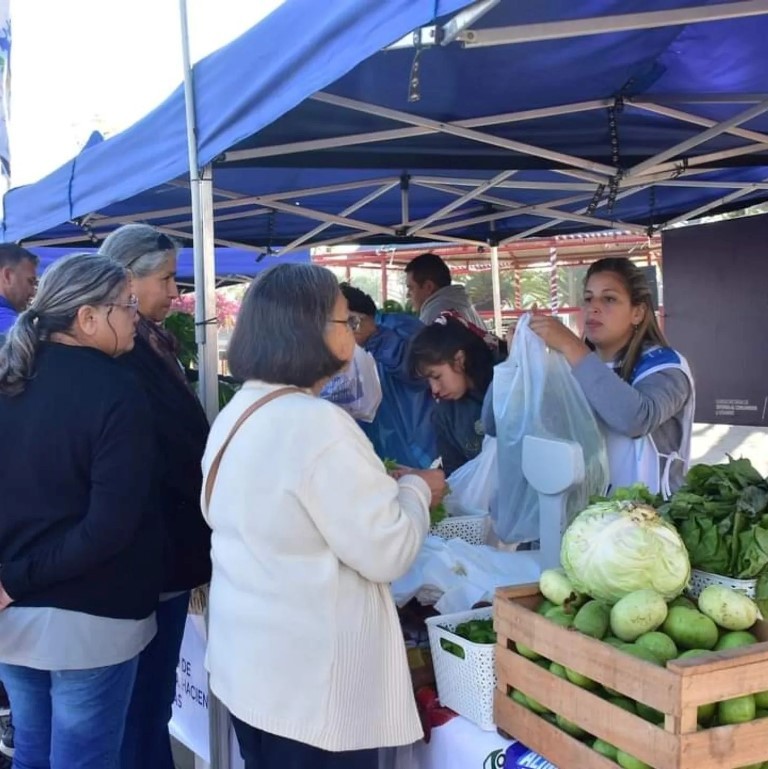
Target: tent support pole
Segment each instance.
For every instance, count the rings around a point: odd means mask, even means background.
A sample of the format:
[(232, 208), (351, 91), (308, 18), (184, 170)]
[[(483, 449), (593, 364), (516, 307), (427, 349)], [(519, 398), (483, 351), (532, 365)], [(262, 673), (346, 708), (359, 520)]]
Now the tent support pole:
[[(213, 197), (212, 166), (208, 165), (200, 172), (197, 148), (197, 133), (194, 84), (189, 41), (188, 17), (186, 0), (179, 0), (179, 5), (184, 77), (185, 106), (193, 228), (196, 341), (198, 345), (199, 395), (209, 420), (214, 418), (218, 410), (218, 348), (215, 303), (215, 258), (213, 228)], [(211, 769), (230, 769), (229, 743), (229, 716), (224, 706), (209, 694), (209, 748)]]
[(501, 300), (500, 266), (498, 245), (494, 244), (491, 248), (491, 263), (494, 319), (494, 333), (500, 337), (503, 335), (503, 326)]

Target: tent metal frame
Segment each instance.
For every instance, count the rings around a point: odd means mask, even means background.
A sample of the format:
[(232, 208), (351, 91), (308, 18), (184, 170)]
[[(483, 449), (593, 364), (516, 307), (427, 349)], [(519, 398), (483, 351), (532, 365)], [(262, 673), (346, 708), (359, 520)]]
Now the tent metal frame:
[(630, 31), (757, 16), (768, 13), (768, 8), (763, 0), (745, 0), (706, 6), (698, 6), (660, 11), (609, 15), (571, 20), (529, 24), (480, 30), (468, 29), (471, 25), (496, 5), (498, 0), (478, 3), (457, 14), (443, 26), (429, 25), (421, 28), (393, 43), (388, 49), (423, 47), (439, 44), (446, 45), (455, 41), (472, 48), (533, 42)]
[[(713, 181), (699, 176), (723, 168), (717, 164), (729, 158), (768, 151), (768, 135), (744, 127), (751, 119), (768, 111), (768, 93), (733, 94), (728, 103), (749, 105), (747, 109), (720, 123), (694, 112), (669, 106), (723, 103), (723, 95), (699, 94), (631, 97), (625, 100), (625, 107), (653, 113), (704, 129), (695, 135), (626, 170), (527, 143), (501, 138), (480, 129), (607, 108), (615, 102), (608, 98), (525, 111), (492, 115), (445, 124), (382, 106), (321, 92), (310, 98), (338, 108), (375, 115), (405, 124), (402, 128), (226, 152), (214, 166), (213, 173), (231, 163), (262, 159), (360, 144), (388, 142), (431, 134), (447, 134), (512, 152), (548, 159), (562, 182), (521, 180), (518, 168), (501, 169), (485, 179), (459, 175), (400, 174), (386, 173), (360, 180), (260, 195), (247, 195), (213, 186), (211, 190), (212, 223), (274, 215), (276, 211), (307, 219), (308, 229), (280, 249), (284, 254), (301, 248), (352, 242), (362, 237), (373, 236), (481, 245), (494, 242), (493, 223), (525, 215), (541, 216), (543, 224), (498, 240), (501, 244), (537, 234), (560, 222), (572, 221), (592, 227), (640, 232), (655, 231), (697, 217), (759, 190), (768, 190), (768, 179), (752, 182), (725, 179)], [(648, 227), (613, 217), (605, 209), (610, 200), (607, 193), (588, 211), (598, 186), (616, 185), (615, 201), (653, 186), (711, 189), (714, 198), (692, 210)], [(183, 206), (121, 216), (91, 216), (89, 226), (99, 229), (136, 220), (156, 222), (162, 230), (177, 237), (190, 238), (191, 207)], [(367, 220), (363, 212), (368, 204), (388, 193), (396, 192), (399, 185), (401, 197), (401, 219), (384, 225)], [(410, 220), (409, 197), (418, 187), (444, 192), (447, 201), (424, 219)], [(305, 199), (320, 199), (322, 194), (358, 190), (361, 196), (334, 214), (304, 203)], [(527, 205), (492, 193), (517, 189), (552, 192), (550, 201)], [(741, 141), (739, 146), (708, 153), (690, 154), (723, 133)], [(470, 238), (452, 234), (466, 225), (488, 223), (486, 238)], [(214, 244), (261, 251), (260, 247), (213, 236)], [(31, 245), (55, 245), (77, 241), (77, 237), (30, 240)], [(349, 232), (323, 239), (321, 234), (333, 225)], [(574, 211), (564, 207), (578, 203), (585, 204)], [(192, 183), (179, 179), (172, 184), (186, 186)]]

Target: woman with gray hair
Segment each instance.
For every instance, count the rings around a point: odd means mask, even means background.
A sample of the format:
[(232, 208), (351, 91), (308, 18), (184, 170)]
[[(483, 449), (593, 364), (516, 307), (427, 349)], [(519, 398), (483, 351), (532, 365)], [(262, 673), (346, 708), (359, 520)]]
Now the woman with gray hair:
[(207, 418), (177, 359), (177, 340), (161, 326), (178, 294), (175, 281), (177, 254), (176, 245), (168, 236), (145, 224), (127, 224), (108, 236), (99, 250), (131, 271), (139, 313), (135, 348), (119, 361), (134, 373), (150, 403), (156, 460), (151, 472), (147, 512), (163, 524), (163, 578), (157, 611), (157, 635), (141, 655), (132, 701), (129, 709), (121, 761), (121, 769), (174, 769), (168, 726), (176, 693), (176, 672), (191, 590), (210, 581), (210, 532), (202, 516), (199, 501), (202, 479), (201, 462), (209, 427)]
[(360, 427), (342, 409), (316, 396), (327, 381), (352, 359), (357, 324), (333, 274), (318, 266), (285, 264), (269, 269), (252, 283), (243, 301), (229, 349), (230, 369), (244, 385), (215, 421), (204, 459), (204, 511), (212, 529), (213, 573), (209, 605), (208, 665), (212, 692), (230, 709), (246, 769), (286, 766), (295, 769), (375, 769), (378, 747), (410, 744), (423, 736), (415, 705), (404, 643), (389, 583), (405, 573), (417, 556), (429, 528), (429, 507), (443, 496), (444, 476), (440, 470), (407, 470), (398, 481), (389, 476)]
[(145, 502), (153, 460), (149, 404), (129, 373), (114, 360), (134, 347), (137, 306), (125, 268), (106, 258), (87, 254), (71, 256), (54, 263), (45, 273), (32, 303), (18, 318), (0, 352), (0, 421), (8, 438), (0, 443), (0, 485), (3, 497), (0, 524), (0, 674), (12, 701), (16, 732), (14, 766), (24, 769), (75, 767), (79, 769), (116, 769), (139, 656), (155, 634), (155, 609), (160, 580), (160, 531)]

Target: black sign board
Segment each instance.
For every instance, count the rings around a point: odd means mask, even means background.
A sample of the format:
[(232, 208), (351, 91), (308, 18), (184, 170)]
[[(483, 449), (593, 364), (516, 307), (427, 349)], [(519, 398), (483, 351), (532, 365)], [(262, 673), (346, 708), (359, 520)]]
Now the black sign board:
[(768, 424), (768, 233), (768, 214), (670, 230), (663, 233), (662, 246), (665, 331), (672, 346), (687, 358), (693, 370), (697, 399), (696, 422), (759, 426)]

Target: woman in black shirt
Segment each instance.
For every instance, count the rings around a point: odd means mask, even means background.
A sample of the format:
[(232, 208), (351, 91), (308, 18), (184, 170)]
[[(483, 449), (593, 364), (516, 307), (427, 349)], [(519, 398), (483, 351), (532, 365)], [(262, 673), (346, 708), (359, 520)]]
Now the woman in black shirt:
[(36, 298), (15, 322), (0, 353), (0, 421), (5, 436), (0, 444), (0, 485), (3, 497), (0, 529), (0, 674), (12, 703), (15, 728), (15, 766), (69, 766), (88, 769), (116, 768), (139, 654), (156, 633), (154, 613), (160, 582), (160, 534), (155, 520), (147, 514), (146, 499), (153, 460), (149, 404), (130, 373), (114, 360), (133, 347), (138, 308), (125, 269), (107, 258), (76, 254), (55, 263), (43, 276)]
[(149, 401), (152, 413), (152, 432), (157, 458), (152, 471), (148, 510), (163, 524), (163, 577), (157, 612), (158, 631), (154, 640), (141, 655), (133, 697), (129, 710), (120, 769), (174, 769), (168, 726), (176, 693), (176, 672), (191, 590), (210, 581), (210, 531), (202, 516), (200, 501), (202, 478), (201, 462), (209, 429), (207, 418), (176, 357), (176, 340), (161, 326), (178, 294), (176, 283), (176, 246), (167, 236), (145, 224), (130, 224), (117, 229), (103, 243), (100, 252), (116, 260), (132, 272), (133, 290), (138, 299), (139, 315), (135, 348), (119, 362), (133, 373)]

